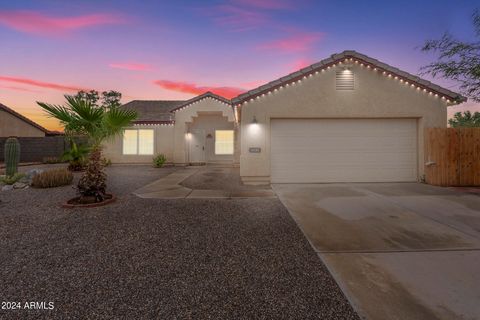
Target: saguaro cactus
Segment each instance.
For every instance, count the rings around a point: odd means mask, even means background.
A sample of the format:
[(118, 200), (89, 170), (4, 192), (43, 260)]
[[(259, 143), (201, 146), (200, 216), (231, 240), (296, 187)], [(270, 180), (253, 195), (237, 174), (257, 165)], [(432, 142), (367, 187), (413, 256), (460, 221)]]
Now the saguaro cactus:
[(16, 172), (17, 174), (19, 159), (20, 161), (20, 145), (19, 140), (13, 137), (11, 137), (6, 140), (4, 148), (4, 156), (6, 167), (6, 176), (13, 176)]

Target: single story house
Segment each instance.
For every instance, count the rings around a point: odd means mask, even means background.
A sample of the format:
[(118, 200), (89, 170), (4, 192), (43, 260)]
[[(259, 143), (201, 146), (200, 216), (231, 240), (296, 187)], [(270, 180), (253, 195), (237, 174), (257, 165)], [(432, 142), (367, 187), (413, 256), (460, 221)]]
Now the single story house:
[(131, 128), (126, 129), (123, 136), (106, 145), (106, 155), (114, 162), (128, 163), (149, 162), (155, 154), (164, 153), (169, 161), (177, 165), (196, 163), (227, 163), (239, 164), (242, 181), (251, 184), (280, 183), (363, 182), (403, 182), (420, 180), (424, 171), (424, 128), (447, 126), (447, 106), (466, 101), (461, 95), (354, 51), (344, 51), (303, 69), (249, 91), (229, 100), (209, 92), (187, 101), (132, 101), (123, 107), (138, 110), (139, 118)]

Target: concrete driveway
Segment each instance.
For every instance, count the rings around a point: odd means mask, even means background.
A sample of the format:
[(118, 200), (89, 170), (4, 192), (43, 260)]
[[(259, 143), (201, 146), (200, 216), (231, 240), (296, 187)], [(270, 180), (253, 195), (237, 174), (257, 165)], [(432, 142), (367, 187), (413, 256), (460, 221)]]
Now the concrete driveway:
[(333, 275), (359, 313), (368, 319), (480, 319), (480, 197), (450, 190), (416, 183), (396, 183), (364, 184), (276, 184), (273, 188)]

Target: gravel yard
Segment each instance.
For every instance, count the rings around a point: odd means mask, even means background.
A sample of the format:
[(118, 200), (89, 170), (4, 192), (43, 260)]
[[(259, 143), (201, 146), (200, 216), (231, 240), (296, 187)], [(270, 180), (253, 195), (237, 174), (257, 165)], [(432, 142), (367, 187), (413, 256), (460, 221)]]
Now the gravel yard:
[(142, 199), (130, 194), (134, 190), (172, 172), (173, 168), (156, 169), (146, 166), (113, 166), (108, 168), (110, 191), (120, 197), (116, 203), (104, 207), (88, 209), (61, 209), (58, 203), (76, 195), (71, 186), (43, 190), (31, 189), (0, 192), (0, 301), (53, 301), (55, 308), (51, 310), (0, 310), (0, 319), (206, 319), (240, 319), (244, 318), (277, 319), (359, 319), (330, 275), (278, 199), (200, 200), (172, 200)]

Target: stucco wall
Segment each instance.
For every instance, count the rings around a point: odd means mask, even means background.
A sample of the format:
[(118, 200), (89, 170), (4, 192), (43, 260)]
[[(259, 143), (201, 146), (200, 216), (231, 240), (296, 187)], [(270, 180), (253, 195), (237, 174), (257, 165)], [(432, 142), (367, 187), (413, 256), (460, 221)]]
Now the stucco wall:
[(104, 155), (114, 163), (152, 163), (152, 158), (156, 155), (161, 153), (165, 154), (167, 158), (167, 162), (173, 162), (173, 140), (174, 126), (161, 126), (138, 125), (131, 128), (134, 129), (154, 129), (154, 155), (123, 155), (123, 137), (119, 136), (115, 137), (113, 140), (109, 141), (104, 144)]
[[(233, 161), (234, 158), (233, 155), (215, 155), (215, 130), (234, 130), (234, 122), (229, 122), (227, 118), (222, 116), (221, 114), (217, 115), (213, 115), (207, 114), (205, 115), (200, 113), (198, 117), (195, 117), (193, 122), (188, 126), (190, 130), (199, 129), (204, 130), (206, 138), (205, 141), (205, 154), (206, 162), (212, 162)], [(210, 137), (206, 136), (210, 135)]]
[[(276, 118), (418, 118), (418, 168), (419, 176), (423, 175), (424, 170), (423, 157), (423, 133), (425, 127), (446, 127), (447, 118), (446, 102), (435, 96), (415, 89), (393, 78), (387, 77), (378, 72), (354, 64), (351, 68), (355, 75), (355, 90), (336, 90), (335, 85), (335, 67), (303, 80), (298, 84), (290, 85), (270, 94), (242, 105), (241, 110), (241, 126), (242, 142), (240, 160), (240, 173), (244, 182), (259, 182), (268, 183), (270, 179), (270, 119)], [(262, 147), (262, 153), (249, 153), (249, 147)], [(254, 115), (258, 121), (258, 125), (251, 125)]]
[(208, 97), (195, 103), (182, 110), (175, 112), (174, 146), (174, 160), (175, 164), (182, 165), (187, 163), (188, 159), (186, 139), (186, 135), (188, 127), (188, 124), (193, 122), (194, 118), (200, 114), (217, 113), (217, 114), (221, 113), (228, 121), (233, 123), (235, 120), (232, 107), (229, 105), (212, 98)]
[(12, 136), (23, 137), (44, 137), (45, 133), (41, 130), (23, 121), (7, 112), (0, 110), (0, 137), (8, 137)]

